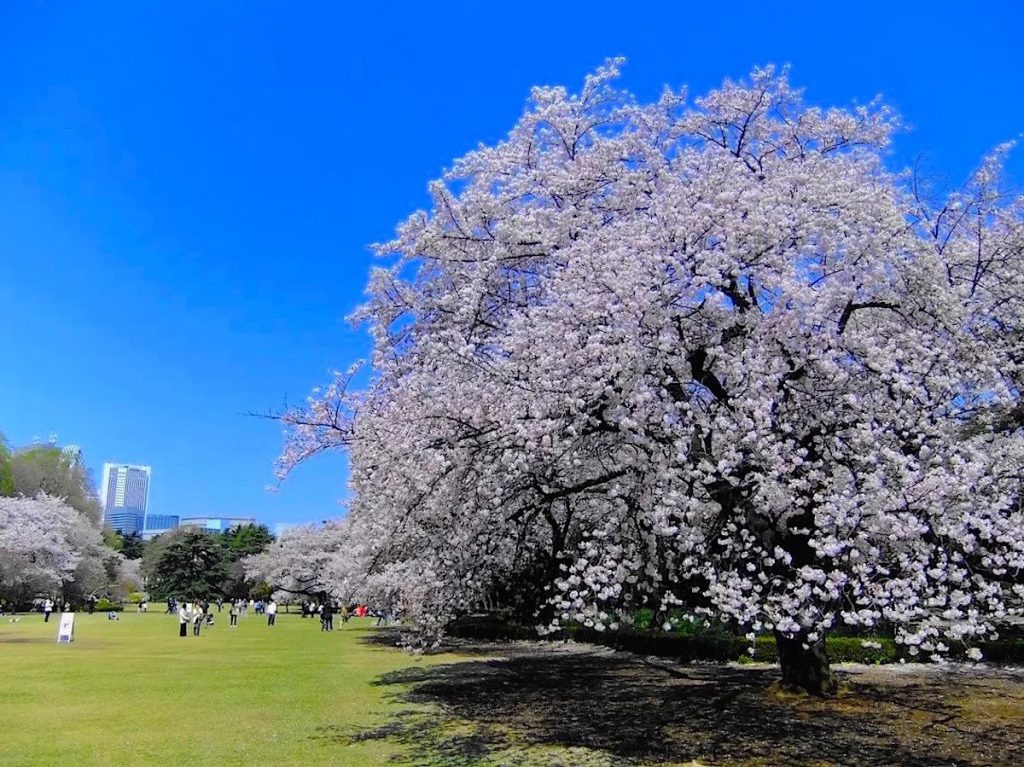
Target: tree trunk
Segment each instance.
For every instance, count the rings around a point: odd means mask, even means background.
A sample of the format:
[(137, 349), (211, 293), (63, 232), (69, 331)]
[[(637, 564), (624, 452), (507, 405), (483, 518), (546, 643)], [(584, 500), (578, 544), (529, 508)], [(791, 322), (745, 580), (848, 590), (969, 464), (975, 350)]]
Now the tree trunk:
[[(836, 678), (831, 670), (824, 639), (811, 643), (807, 641), (806, 636), (800, 635), (789, 638), (776, 631), (776, 640), (782, 674), (783, 683), (803, 690), (816, 696), (830, 696), (836, 693), (838, 684)], [(805, 649), (804, 644), (809, 644)]]

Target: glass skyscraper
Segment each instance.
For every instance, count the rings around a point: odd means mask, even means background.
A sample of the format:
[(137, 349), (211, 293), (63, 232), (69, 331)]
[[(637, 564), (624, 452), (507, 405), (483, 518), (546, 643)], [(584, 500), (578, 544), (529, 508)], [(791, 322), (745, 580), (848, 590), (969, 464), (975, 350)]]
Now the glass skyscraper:
[(145, 466), (122, 464), (104, 463), (101, 489), (101, 499), (104, 516), (104, 524), (125, 534), (135, 532), (141, 534), (144, 530), (148, 504), (151, 467)]

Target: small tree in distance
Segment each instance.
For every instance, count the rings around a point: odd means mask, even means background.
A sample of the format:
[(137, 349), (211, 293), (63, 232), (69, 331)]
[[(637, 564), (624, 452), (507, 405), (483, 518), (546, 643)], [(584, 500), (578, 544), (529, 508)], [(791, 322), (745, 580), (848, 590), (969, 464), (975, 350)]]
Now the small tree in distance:
[(557, 87), (534, 88), (530, 106), (504, 142), (469, 153), (430, 188), (434, 208), (414, 214), (379, 251), (395, 262), (373, 272), (361, 318), (374, 338), (373, 379), (365, 391), (349, 393), (346, 375), (281, 419), (292, 426), (281, 470), (328, 448), (350, 450), (353, 498), (335, 577), (367, 593), (388, 594), (394, 608), (429, 632), (482, 603), (527, 570), (543, 577), (537, 620), (552, 629), (574, 620), (601, 630), (617, 628), (639, 606), (716, 617), (746, 632), (775, 634), (785, 681), (821, 695), (835, 690), (823, 639), (834, 626), (891, 626), (910, 652), (935, 656), (994, 634), (998, 620), (1021, 612), (1024, 545), (1020, 379), (1024, 353), (1024, 208), (998, 191), (1003, 146), (956, 192), (939, 202), (884, 167), (883, 156), (898, 121), (879, 103), (847, 110), (806, 107), (785, 76), (764, 68), (691, 102), (670, 89), (654, 104), (641, 104), (613, 85), (620, 62), (610, 62), (587, 78), (579, 95)]

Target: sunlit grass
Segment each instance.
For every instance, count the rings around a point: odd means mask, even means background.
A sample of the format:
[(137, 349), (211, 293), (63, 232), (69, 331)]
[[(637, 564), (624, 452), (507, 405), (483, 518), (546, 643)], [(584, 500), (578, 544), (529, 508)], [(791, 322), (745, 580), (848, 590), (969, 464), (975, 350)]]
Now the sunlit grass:
[(0, 616), (0, 765), (304, 765), (369, 765), (382, 763), (394, 754), (394, 746), (381, 740), (353, 742), (337, 733), (354, 733), (381, 723), (402, 706), (385, 698), (396, 691), (372, 684), (381, 674), (413, 665), (442, 662), (361, 643), (374, 621), (357, 619), (331, 633), (320, 632), (318, 621), (282, 614), (272, 629), (262, 617), (250, 615), (231, 630), (226, 611), (218, 615), (217, 625), (196, 637), (179, 638), (176, 616), (125, 612), (119, 621), (107, 621), (105, 614), (78, 614), (74, 644), (56, 645), (59, 614), (44, 625), (41, 615), (21, 616), (17, 623)]

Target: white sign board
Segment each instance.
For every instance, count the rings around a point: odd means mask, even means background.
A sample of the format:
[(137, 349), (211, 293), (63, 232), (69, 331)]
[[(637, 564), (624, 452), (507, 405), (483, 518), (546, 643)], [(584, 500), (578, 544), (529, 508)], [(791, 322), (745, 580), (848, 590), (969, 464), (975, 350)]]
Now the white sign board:
[(74, 622), (75, 614), (72, 612), (66, 612), (61, 614), (61, 619), (58, 634), (57, 643), (68, 643), (73, 642)]

